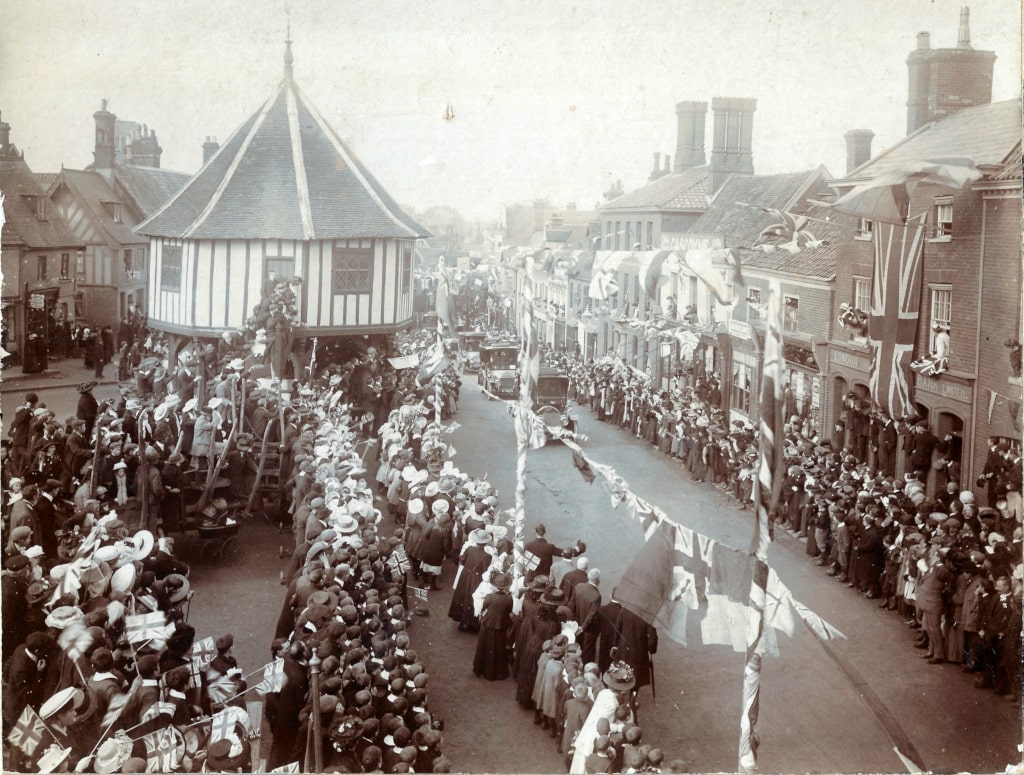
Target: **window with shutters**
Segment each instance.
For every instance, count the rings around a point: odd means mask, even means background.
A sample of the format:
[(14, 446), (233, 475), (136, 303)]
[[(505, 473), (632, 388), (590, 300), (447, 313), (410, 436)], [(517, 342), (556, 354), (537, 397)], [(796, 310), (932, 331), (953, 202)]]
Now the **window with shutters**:
[(343, 294), (370, 293), (372, 289), (373, 275), (373, 252), (371, 248), (355, 248), (335, 247), (332, 256), (332, 294)]

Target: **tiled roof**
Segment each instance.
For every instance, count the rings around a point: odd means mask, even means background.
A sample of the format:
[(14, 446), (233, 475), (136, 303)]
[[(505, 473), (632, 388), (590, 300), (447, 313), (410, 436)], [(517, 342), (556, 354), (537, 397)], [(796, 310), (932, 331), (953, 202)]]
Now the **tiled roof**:
[(47, 206), (47, 220), (37, 219), (36, 197), (45, 197), (44, 190), (23, 159), (1, 159), (0, 164), (0, 191), (4, 193), (3, 205), (5, 220), (0, 238), (5, 245), (21, 244), (31, 248), (82, 247), (82, 241), (73, 232), (55, 207)]
[(117, 165), (115, 169), (115, 188), (131, 201), (144, 218), (153, 214), (191, 179), (188, 174), (157, 168), (133, 165)]
[(404, 212), (321, 117), (289, 77), (284, 79), (275, 94), (233, 134), (217, 153), (169, 202), (136, 229), (141, 233), (156, 236), (204, 238), (276, 238), (301, 240), (343, 238), (413, 238), (427, 236), (428, 232)]
[(132, 231), (133, 221), (126, 207), (122, 207), (122, 222), (117, 223), (106, 203), (121, 202), (121, 199), (106, 180), (100, 173), (91, 171), (62, 170), (57, 176), (54, 185), (66, 185), (80, 205), (84, 207), (89, 214), (90, 220), (99, 232), (103, 234), (110, 245), (115, 247), (125, 244), (135, 244), (145, 242), (145, 238)]
[(725, 247), (749, 247), (755, 244), (763, 229), (775, 221), (775, 217), (757, 207), (776, 209), (809, 216), (815, 220), (807, 227), (817, 239), (831, 242), (811, 250), (806, 248), (795, 255), (783, 249), (769, 253), (762, 250), (744, 251), (741, 257), (744, 265), (790, 274), (798, 274), (826, 279), (834, 275), (836, 268), (836, 243), (841, 238), (838, 227), (824, 221), (835, 218), (835, 213), (824, 208), (807, 205), (804, 200), (807, 195), (816, 193), (827, 173), (820, 167), (810, 171), (769, 175), (734, 175), (726, 182), (710, 204), (706, 213), (696, 220), (688, 233), (705, 236), (722, 236)]
[[(837, 270), (839, 242), (843, 239), (844, 233), (838, 224), (827, 222), (830, 218), (833, 222), (837, 216), (834, 211), (818, 206), (811, 206), (800, 213), (812, 219), (808, 227), (815, 237), (828, 243), (812, 249), (806, 247), (795, 255), (782, 248), (770, 253), (761, 250), (743, 251), (741, 258), (744, 267), (826, 280), (833, 278)], [(844, 236), (850, 238), (848, 229)]]
[(988, 177), (994, 181), (1002, 181), (1015, 180), (1020, 182), (1022, 177), (1022, 149), (1021, 144), (1020, 141), (1007, 157), (1001, 168)]
[(792, 207), (795, 199), (808, 189), (814, 189), (814, 182), (823, 175), (820, 168), (815, 170), (771, 175), (734, 175), (729, 178), (708, 206), (708, 210), (694, 222), (688, 232), (695, 235), (717, 235), (723, 237), (725, 247), (752, 245), (762, 230), (772, 222), (772, 216), (754, 207), (745, 206), (741, 203), (782, 210)]
[(1001, 165), (1008, 154), (1021, 140), (1021, 102), (1015, 99), (965, 108), (942, 120), (928, 124), (854, 170), (845, 177), (851, 181), (872, 178), (899, 168), (908, 162), (947, 157), (968, 157), (978, 165)]
[(601, 207), (602, 212), (624, 209), (645, 209), (699, 211), (706, 208), (710, 192), (709, 187), (709, 167), (702, 166), (664, 176), (648, 183), (642, 187), (610, 201)]

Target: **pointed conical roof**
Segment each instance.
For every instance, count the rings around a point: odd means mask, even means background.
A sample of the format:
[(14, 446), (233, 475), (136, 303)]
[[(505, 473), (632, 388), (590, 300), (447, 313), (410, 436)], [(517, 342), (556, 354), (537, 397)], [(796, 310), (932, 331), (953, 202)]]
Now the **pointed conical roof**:
[(230, 239), (272, 238), (306, 240), (368, 238), (408, 239), (429, 236), (429, 232), (407, 215), (361, 163), (296, 86), (287, 74), (276, 91), (234, 134), (191, 180), (159, 210), (135, 229), (139, 233), (152, 236), (199, 239)]

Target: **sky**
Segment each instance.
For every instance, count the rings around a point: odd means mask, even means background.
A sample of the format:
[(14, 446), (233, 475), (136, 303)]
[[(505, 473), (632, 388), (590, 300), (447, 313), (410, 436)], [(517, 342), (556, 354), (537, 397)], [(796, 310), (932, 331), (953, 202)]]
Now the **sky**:
[[(94, 113), (104, 98), (118, 118), (146, 124), (158, 134), (164, 168), (193, 173), (202, 165), (201, 143), (210, 135), (223, 142), (271, 95), (283, 76), (284, 42), (290, 22), (296, 83), (396, 200), (421, 212), (434, 205), (452, 206), (468, 219), (501, 220), (504, 206), (545, 198), (554, 206), (592, 210), (616, 180), (630, 191), (646, 183), (656, 152), (675, 156), (677, 102), (722, 97), (756, 97), (753, 137), (754, 171), (765, 174), (809, 170), (822, 163), (837, 178), (845, 172), (845, 132), (855, 127), (873, 130), (875, 154), (902, 138), (906, 129), (907, 57), (916, 46), (918, 31), (929, 31), (933, 48), (956, 47), (960, 4), (925, 0), (784, 0), (591, 0), (496, 2), (492, 0), (244, 0), (36, 0), (5, 4), (0, 13), (0, 113), (33, 172), (83, 168), (92, 162)], [(1012, 99), (1020, 93), (1021, 5), (1015, 0), (976, 0), (971, 7), (971, 45), (997, 53), (992, 100)]]

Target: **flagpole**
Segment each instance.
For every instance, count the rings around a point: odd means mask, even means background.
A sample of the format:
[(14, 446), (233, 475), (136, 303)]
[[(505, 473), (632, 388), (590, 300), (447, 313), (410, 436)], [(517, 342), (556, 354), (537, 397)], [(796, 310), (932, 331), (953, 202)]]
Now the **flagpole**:
[(516, 560), (513, 565), (513, 584), (519, 581), (526, 571), (525, 550), (525, 503), (527, 451), (531, 434), (532, 418), (532, 393), (539, 352), (535, 338), (533, 310), (533, 259), (528, 257), (525, 263), (523, 287), (523, 302), (521, 308), (520, 387), (519, 404), (515, 419), (517, 446), (516, 481), (513, 524), (513, 556)]
[(756, 730), (759, 712), (761, 666), (764, 648), (765, 613), (764, 608), (768, 577), (767, 550), (771, 539), (769, 513), (775, 503), (780, 484), (775, 465), (781, 440), (775, 436), (781, 432), (782, 340), (781, 284), (773, 279), (769, 284), (768, 303), (759, 412), (761, 418), (757, 476), (754, 483), (754, 511), (756, 518), (750, 551), (754, 563), (748, 605), (747, 644), (743, 682), (738, 759), (740, 772), (750, 772), (756, 767), (759, 739)]

